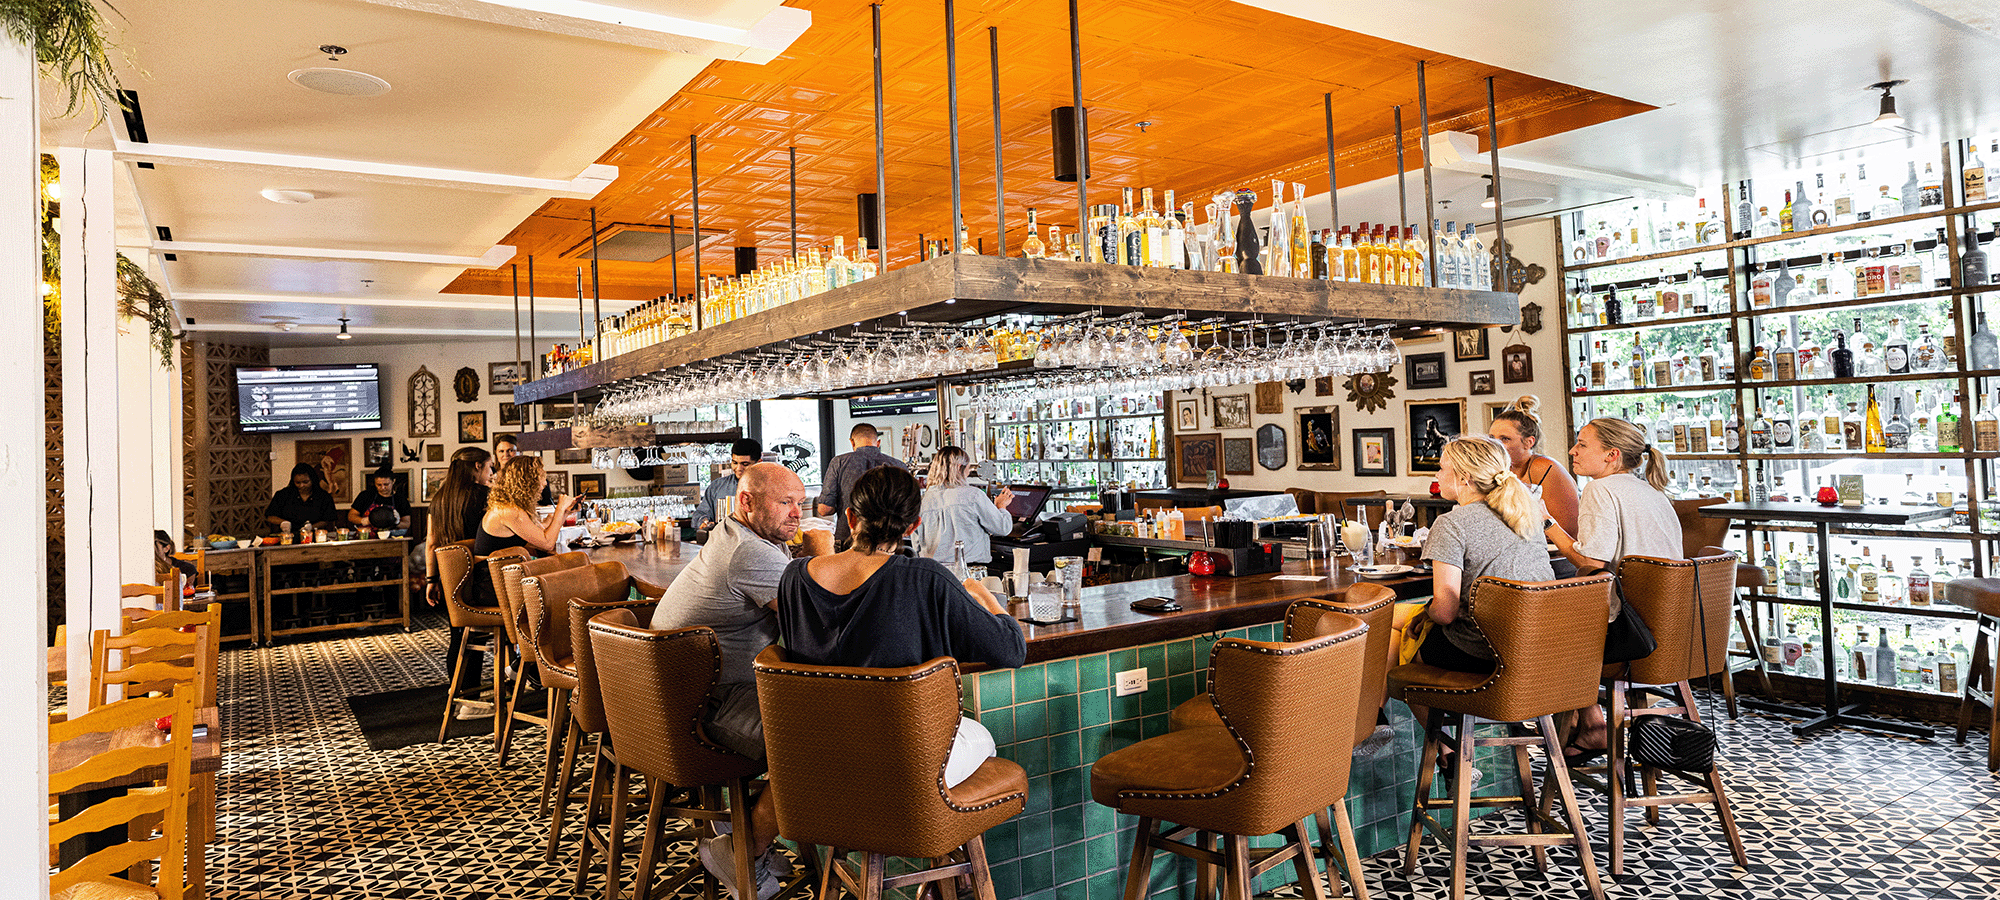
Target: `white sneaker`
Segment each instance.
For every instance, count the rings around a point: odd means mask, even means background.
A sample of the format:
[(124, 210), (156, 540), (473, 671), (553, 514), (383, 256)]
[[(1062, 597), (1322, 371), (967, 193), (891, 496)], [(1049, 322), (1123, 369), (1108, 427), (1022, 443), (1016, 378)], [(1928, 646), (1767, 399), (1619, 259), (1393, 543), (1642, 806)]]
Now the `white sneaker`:
[[(723, 886), (729, 896), (743, 900), (734, 880), (733, 835), (723, 834), (697, 841), (698, 857), (706, 870)], [(753, 876), (757, 883), (756, 900), (769, 900), (781, 891), (781, 883), (767, 861), (772, 854), (768, 852), (753, 863)]]
[(473, 720), (492, 717), (494, 713), (494, 704), (486, 701), (460, 699), (456, 705), (455, 718), (462, 720)]

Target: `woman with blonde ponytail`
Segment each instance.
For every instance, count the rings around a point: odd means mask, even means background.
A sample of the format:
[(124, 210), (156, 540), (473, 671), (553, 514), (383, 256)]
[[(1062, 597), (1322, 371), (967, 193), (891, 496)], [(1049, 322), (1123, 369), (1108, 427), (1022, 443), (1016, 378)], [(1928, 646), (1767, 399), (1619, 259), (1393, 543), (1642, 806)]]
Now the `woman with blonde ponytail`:
[(1483, 673), (1493, 671), (1493, 653), (1482, 632), (1470, 618), (1463, 615), (1462, 599), (1474, 580), (1484, 575), (1532, 583), (1553, 580), (1553, 572), (1540, 530), (1540, 504), (1511, 469), (1508, 451), (1496, 440), (1482, 436), (1460, 436), (1444, 444), (1437, 478), (1441, 496), (1458, 504), (1433, 522), (1422, 556), (1433, 565), (1433, 596), (1426, 612), (1435, 626), (1418, 651), (1425, 663), (1456, 671)]

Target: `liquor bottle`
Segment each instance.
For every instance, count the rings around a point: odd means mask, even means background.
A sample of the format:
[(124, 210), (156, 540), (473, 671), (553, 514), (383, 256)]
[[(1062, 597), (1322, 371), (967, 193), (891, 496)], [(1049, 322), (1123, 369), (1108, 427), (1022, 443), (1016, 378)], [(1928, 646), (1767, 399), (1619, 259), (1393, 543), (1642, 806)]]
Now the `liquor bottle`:
[(1931, 677), (1926, 682), (1926, 687), (1948, 695), (1957, 694), (1960, 690), (1957, 661), (1952, 656), (1943, 639), (1939, 639), (1937, 646), (1927, 656), (1928, 671)]
[(1835, 335), (1837, 346), (1830, 355), (1831, 367), (1834, 377), (1839, 378), (1845, 378), (1854, 376), (1854, 352), (1848, 347), (1846, 337), (1843, 333), (1836, 331)]
[[(1974, 141), (1968, 141), (1968, 159), (1964, 165), (1962, 201), (1967, 205), (1984, 202), (1987, 198), (1986, 167)], [(2000, 140), (1993, 144), (1996, 158), (2000, 158)]]
[[(1688, 416), (1686, 427), (1688, 453), (1704, 453), (1713, 451), (1712, 434), (1709, 427), (1710, 419), (1709, 410), (1697, 409)], [(1705, 492), (1695, 496), (1706, 496)]]
[[(1780, 563), (1772, 548), (1771, 539), (1767, 536), (1764, 540), (1763, 554), (1761, 564), (1765, 575), (1766, 593), (1773, 593), (1782, 580)], [(1772, 635), (1771, 639), (1775, 640), (1777, 635)]]
[(1889, 452), (1908, 452), (1910, 442), (1910, 427), (1902, 416), (1901, 397), (1897, 396), (1892, 399), (1892, 414), (1887, 424), (1883, 427), (1884, 441), (1884, 449)]
[(958, 230), (959, 236), (957, 253), (965, 255), (979, 255), (980, 251), (977, 242), (973, 239), (969, 230), (961, 217)]
[(1961, 287), (1983, 286), (1989, 282), (1986, 252), (1980, 248), (1978, 231), (1976, 227), (1968, 229), (1965, 239), (1965, 247), (1960, 259)]
[[(1609, 285), (1607, 289), (1605, 298), (1602, 305), (1606, 325), (1620, 325), (1624, 323), (1622, 303), (1617, 296), (1615, 285)], [(1996, 355), (2000, 355), (2000, 351), (1996, 351)]]
[[(1304, 185), (1296, 183), (1292, 185), (1294, 198), (1290, 211), (1289, 233), (1292, 241), (1291, 249), (1292, 269), (1291, 274), (1295, 277), (1312, 277), (1311, 266), (1310, 240), (1304, 206)], [(1404, 285), (1416, 286), (1415, 282), (1405, 280)], [(1168, 204), (1171, 205), (1171, 192), (1168, 192)]]
[(1647, 384), (1646, 361), (1636, 332), (1633, 338), (1633, 345), (1627, 365), (1627, 378), (1630, 385), (1635, 388), (1643, 387)]
[(1921, 207), (1921, 187), (1914, 160), (1910, 160), (1908, 164), (1908, 177), (1902, 186), (1901, 213), (1906, 214), (1913, 214), (1919, 211)]
[(1035, 209), (1031, 207), (1027, 209), (1028, 224), (1027, 235), (1023, 244), (1023, 258), (1038, 259), (1045, 258), (1047, 254), (1047, 246), (1039, 235)]
[(1088, 223), (1089, 237), (1087, 241), (1087, 262), (1098, 263), (1116, 263), (1119, 257), (1119, 248), (1117, 207), (1107, 204), (1098, 204), (1091, 207)]
[(1772, 280), (1772, 301), (1775, 306), (1782, 306), (1792, 302), (1800, 302), (1793, 299), (1792, 295), (1798, 287), (1799, 282), (1792, 274), (1789, 269), (1788, 258), (1779, 260), (1779, 272)]
[(1794, 230), (1801, 232), (1810, 230), (1815, 227), (1814, 219), (1815, 213), (1814, 203), (1808, 198), (1803, 185), (1803, 181), (1797, 181), (1796, 185), (1797, 199), (1792, 203)]
[(1912, 404), (1908, 450), (1918, 453), (1936, 453), (1934, 401), (1932, 406), (1926, 406), (1922, 389), (1915, 389)]
[(1981, 406), (1973, 421), (1973, 448), (1976, 453), (2000, 452), (2000, 418), (1996, 417), (1994, 410), (1987, 396), (1982, 393), (1979, 397)]
[(1741, 446), (1741, 428), (1738, 416), (1732, 414), (1727, 416), (1723, 432), (1724, 438), (1724, 452), (1731, 453), (1737, 453)]
[(1586, 353), (1586, 345), (1584, 341), (1579, 341), (1576, 359), (1576, 366), (1572, 381), (1572, 389), (1574, 393), (1585, 393), (1591, 386), (1593, 369), (1591, 362)]
[(1873, 674), (1877, 657), (1874, 648), (1870, 646), (1866, 638), (1865, 626), (1857, 625), (1854, 642), (1849, 646), (1847, 676), (1853, 680), (1866, 683), (1874, 680)]
[(1707, 429), (1710, 442), (1708, 452), (1724, 452), (1727, 448), (1725, 415), (1715, 398), (1711, 397), (1706, 402), (1704, 412), (1708, 419)]
[(1779, 452), (1789, 452), (1794, 448), (1796, 427), (1793, 419), (1790, 414), (1784, 396), (1775, 397), (1773, 407), (1774, 415), (1770, 423), (1772, 448)]
[(1960, 403), (1958, 395), (1954, 393), (1951, 402), (1943, 406), (1936, 417), (1937, 445), (1939, 453), (1958, 453), (1962, 448), (1961, 420), (1957, 410)]
[(1651, 377), (1651, 384), (1656, 387), (1672, 387), (1673, 361), (1664, 339), (1658, 346), (1649, 361), (1649, 366)]
[(1908, 347), (1908, 370), (1918, 372), (1936, 371), (1942, 367), (1943, 359), (1942, 348), (1930, 332), (1927, 323), (1919, 323), (1919, 334), (1917, 340)]
[(1652, 441), (1657, 446), (1664, 448), (1671, 447), (1674, 441), (1676, 416), (1670, 413), (1663, 400), (1659, 409), (1658, 417), (1653, 424), (1651, 434)]
[(1970, 354), (1968, 360), (1969, 367), (1975, 369), (1989, 369), (2000, 368), (2000, 340), (1988, 329), (1986, 314), (1983, 310), (1978, 316), (1978, 326), (1969, 339)]
[[(1318, 280), (1330, 280), (1331, 274), (1327, 240), (1327, 230), (1316, 230), (1312, 232), (1308, 252), (1308, 277)], [(1176, 240), (1175, 233), (1170, 230), (1169, 244)]]
[(1782, 668), (1787, 671), (1792, 671), (1803, 651), (1803, 645), (1800, 640), (1796, 623), (1788, 623), (1787, 632), (1780, 645), (1780, 663)]
[(1841, 432), (1844, 449), (1851, 451), (1864, 449), (1865, 443), (1865, 431), (1864, 420), (1857, 401), (1849, 401), (1846, 412), (1841, 421)]
[(1840, 407), (1832, 391), (1828, 389), (1822, 410), (1820, 428), (1824, 436), (1826, 450), (1831, 451), (1847, 449), (1842, 430)]
[(1929, 607), (1932, 602), (1932, 578), (1929, 572), (1924, 569), (1920, 555), (1913, 555), (1906, 586), (1908, 604), (1913, 607)]
[(1764, 309), (1771, 308), (1775, 302), (1775, 278), (1771, 273), (1768, 264), (1754, 274), (1751, 283), (1751, 296), (1753, 308)]
[(1799, 677), (1817, 679), (1823, 677), (1823, 663), (1821, 651), (1816, 647), (1810, 635), (1803, 639), (1801, 653), (1794, 671)]
[(1949, 659), (1949, 663), (1940, 662), (1940, 688), (1942, 692), (1954, 694), (1958, 693), (1962, 685), (1961, 679), (1968, 670), (1969, 657), (1964, 644), (1961, 632), (1958, 639), (1944, 655)]
[(1802, 563), (1792, 544), (1788, 543), (1787, 558), (1784, 564), (1781, 595), (1788, 597), (1802, 597), (1804, 577)]
[(1272, 189), (1272, 204), (1267, 222), (1268, 240), (1264, 246), (1265, 254), (1264, 273), (1270, 275), (1291, 276), (1290, 254), (1291, 244), (1289, 233), (1289, 216), (1285, 208), (1282, 181), (1274, 179), (1271, 183)]
[(1124, 187), (1122, 191), (1122, 200), (1117, 225), (1118, 244), (1116, 263), (1136, 266), (1144, 264), (1144, 230), (1139, 213), (1134, 208), (1132, 187)]
[(1698, 354), (1698, 375), (1701, 383), (1714, 383), (1718, 378), (1716, 354), (1714, 347), (1714, 339), (1712, 335), (1704, 338), (1703, 350)]
[(1914, 642), (1912, 623), (1906, 623), (1904, 639), (1896, 654), (1897, 664), (1896, 684), (1903, 687), (1920, 687), (1922, 682), (1921, 667), (1921, 652)]
[(1882, 453), (1887, 451), (1886, 437), (1879, 404), (1876, 398), (1874, 384), (1869, 384), (1864, 416), (1863, 434), (1865, 453)]
[(1953, 488), (1951, 479), (1944, 464), (1937, 467), (1937, 481), (1940, 486), (1933, 491), (1931, 498), (1935, 505), (1943, 508), (1950, 509), (1955, 507), (1958, 494)]
[(1706, 280), (1703, 275), (1700, 266), (1696, 264), (1690, 268), (1683, 290), (1683, 305), (1693, 315), (1707, 315), (1710, 309)]
[(1739, 238), (1750, 237), (1754, 219), (1752, 214), (1753, 210), (1750, 199), (1749, 188), (1749, 180), (1739, 180), (1738, 187), (1738, 193), (1739, 199), (1734, 220), (1740, 231), (1732, 237)]
[(1919, 210), (1930, 210), (1939, 209), (1944, 206), (1944, 194), (1941, 179), (1936, 173), (1932, 163), (1926, 162), (1918, 187), (1919, 201)]
[(1830, 375), (1830, 365), (1825, 353), (1814, 339), (1809, 329), (1801, 328), (1796, 357), (1797, 377), (1804, 380), (1814, 380), (1826, 378)]
[(1891, 317), (1888, 333), (1884, 340), (1882, 353), (1885, 372), (1889, 374), (1908, 374), (1911, 369), (1911, 349), (1900, 317)]
[(1772, 353), (1773, 375), (1779, 381), (1792, 381), (1798, 377), (1797, 352), (1788, 339), (1786, 329), (1781, 328), (1777, 330), (1777, 344)]
[(1793, 194), (1789, 190), (1784, 192), (1785, 201), (1778, 215), (1779, 233), (1790, 233), (1794, 231), (1793, 205)]
[(1872, 209), (1872, 221), (1894, 217), (1901, 214), (1903, 210), (1903, 203), (1899, 198), (1891, 194), (1891, 189), (1889, 185), (1883, 184), (1878, 186), (1878, 195), (1874, 201)]
[(1259, 235), (1249, 216), (1256, 202), (1255, 191), (1245, 189), (1236, 191), (1234, 198), (1236, 213), (1234, 217), (1236, 226), (1233, 244), (1238, 273), (1246, 274), (1266, 274), (1262, 267)]
[[(1671, 433), (1674, 452), (1681, 454), (1700, 451), (1694, 449), (1691, 443), (1693, 418), (1689, 415), (1685, 401), (1677, 401), (1671, 423)], [(1688, 476), (1692, 483), (1692, 473)]]
[(1658, 288), (1649, 289), (1642, 287), (1635, 292), (1633, 300), (1633, 320), (1638, 321), (1647, 321), (1656, 318), (1658, 314)]
[(1820, 429), (1821, 417), (1812, 406), (1812, 396), (1808, 391), (1804, 396), (1797, 420), (1798, 441), (1798, 449), (1803, 452), (1818, 453), (1826, 450), (1825, 438)]
[(1761, 237), (1774, 236), (1781, 233), (1781, 225), (1778, 219), (1772, 216), (1768, 207), (1760, 206), (1757, 210), (1757, 214), (1752, 231), (1754, 237)]

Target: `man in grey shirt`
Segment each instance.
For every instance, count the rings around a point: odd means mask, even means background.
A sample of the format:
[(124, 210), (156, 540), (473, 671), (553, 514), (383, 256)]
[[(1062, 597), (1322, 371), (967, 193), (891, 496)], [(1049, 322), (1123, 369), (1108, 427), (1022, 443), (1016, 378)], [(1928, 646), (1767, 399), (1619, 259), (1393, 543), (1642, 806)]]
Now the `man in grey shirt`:
[(863, 422), (854, 425), (850, 433), (851, 452), (837, 456), (829, 463), (823, 481), (822, 493), (818, 496), (816, 511), (819, 516), (833, 518), (835, 522), (835, 546), (844, 549), (852, 538), (843, 514), (855, 483), (865, 472), (881, 466), (891, 465), (908, 470), (906, 464), (882, 452), (879, 447), (879, 433), (873, 425)]
[[(736, 496), (736, 511), (717, 524), (697, 558), (670, 583), (657, 608), (650, 627), (663, 630), (705, 625), (716, 630), (722, 665), (703, 726), (706, 736), (739, 753), (761, 761), (765, 756), (761, 721), (751, 666), (755, 655), (776, 641), (778, 632), (773, 606), (780, 577), (790, 559), (783, 545), (796, 533), (806, 500), (804, 485), (793, 471), (776, 463), (759, 463), (745, 468)], [(778, 829), (768, 790), (755, 801), (750, 812), (750, 851), (756, 861), (757, 897), (765, 897), (767, 880), (775, 892), (774, 860), (765, 858)], [(745, 837), (725, 834), (701, 846), (702, 863), (738, 897), (748, 896), (736, 890), (728, 839)]]

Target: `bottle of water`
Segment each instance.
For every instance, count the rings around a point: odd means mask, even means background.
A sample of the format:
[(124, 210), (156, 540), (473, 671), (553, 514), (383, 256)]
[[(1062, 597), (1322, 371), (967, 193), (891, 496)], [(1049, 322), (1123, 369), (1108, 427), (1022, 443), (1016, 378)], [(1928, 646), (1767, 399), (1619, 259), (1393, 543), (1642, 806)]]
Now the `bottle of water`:
[(952, 571), (955, 578), (962, 582), (969, 578), (969, 574), (964, 541), (954, 541), (953, 548), (953, 556)]

